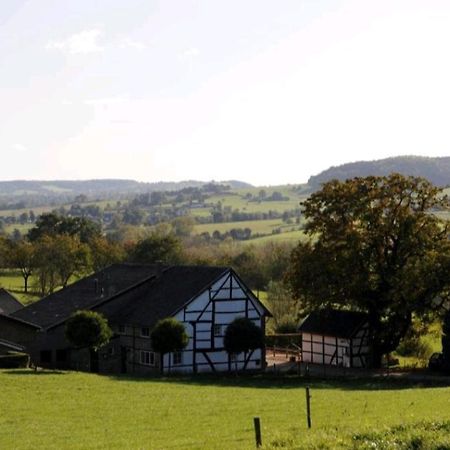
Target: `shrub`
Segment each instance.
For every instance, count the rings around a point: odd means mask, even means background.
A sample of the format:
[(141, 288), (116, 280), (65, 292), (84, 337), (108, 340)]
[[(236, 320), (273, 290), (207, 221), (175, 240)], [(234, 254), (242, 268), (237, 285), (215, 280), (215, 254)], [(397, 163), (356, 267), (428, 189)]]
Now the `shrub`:
[(229, 354), (238, 353), (254, 350), (258, 348), (262, 348), (264, 344), (264, 338), (262, 330), (249, 319), (245, 318), (237, 318), (227, 326), (224, 338), (224, 347)]
[(414, 356), (420, 359), (424, 360), (428, 359), (433, 351), (429, 343), (425, 342), (418, 336), (406, 336), (400, 343), (396, 350), (397, 353), (401, 356)]
[(167, 318), (162, 320), (158, 321), (151, 333), (151, 338), (153, 350), (162, 354), (176, 351), (180, 351), (187, 346), (189, 339), (184, 326), (182, 323), (173, 318)]
[(112, 336), (112, 332), (105, 317), (97, 312), (84, 310), (86, 311), (77, 311), (70, 317), (66, 323), (65, 331), (65, 335), (68, 341), (77, 348), (90, 348), (96, 350), (108, 343)]
[(275, 333), (282, 334), (298, 333), (298, 322), (292, 319), (287, 319), (287, 318), (283, 320), (275, 327)]

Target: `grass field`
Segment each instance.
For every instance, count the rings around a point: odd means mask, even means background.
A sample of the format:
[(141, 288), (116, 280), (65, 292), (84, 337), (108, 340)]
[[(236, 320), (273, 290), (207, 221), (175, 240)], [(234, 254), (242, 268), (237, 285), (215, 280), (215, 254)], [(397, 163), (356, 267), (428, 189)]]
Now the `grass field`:
[(280, 228), (282, 232), (289, 231), (293, 228), (297, 228), (300, 226), (296, 224), (287, 224), (280, 219), (273, 219), (269, 220), (260, 220), (244, 221), (220, 223), (200, 224), (195, 226), (194, 230), (196, 234), (200, 234), (204, 232), (208, 232), (211, 234), (216, 230), (222, 233), (229, 231), (234, 228), (250, 228), (253, 234), (258, 233), (263, 233), (267, 234), (272, 233), (273, 229)]
[[(0, 374), (0, 448), (5, 449), (213, 449), (254, 449), (253, 416), (261, 417), (264, 448), (328, 449), (351, 448), (418, 448), (450, 448), (450, 387), (419, 388), (386, 381), (311, 382), (313, 428), (307, 431), (305, 415), (305, 385), (302, 379), (283, 379), (234, 377), (221, 379), (155, 379), (110, 377), (79, 373), (34, 372), (26, 370), (2, 370)], [(433, 447), (419, 446), (386, 446), (390, 438), (403, 436), (406, 444), (413, 442), (425, 444), (432, 438)], [(393, 426), (398, 433), (389, 437)]]
[(14, 270), (0, 269), (0, 287), (4, 288), (8, 290), (12, 293), (20, 300), (26, 304), (39, 298), (39, 296), (33, 293), (33, 287), (36, 281), (34, 277), (31, 275), (28, 281), (29, 289), (29, 293), (25, 294), (23, 290), (24, 286), (24, 282), (23, 278), (18, 270)]

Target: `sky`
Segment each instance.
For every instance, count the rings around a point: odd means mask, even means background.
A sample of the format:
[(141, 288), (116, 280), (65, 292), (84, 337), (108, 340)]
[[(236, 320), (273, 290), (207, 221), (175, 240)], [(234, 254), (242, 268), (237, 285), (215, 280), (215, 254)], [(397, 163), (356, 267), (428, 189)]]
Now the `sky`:
[(237, 179), (259, 185), (270, 185), (307, 182), (308, 177), (337, 164), (401, 155), (450, 156), (450, 1), (433, 0), (226, 0), (0, 0), (0, 180), (123, 178), (150, 182), (194, 179), (207, 181)]

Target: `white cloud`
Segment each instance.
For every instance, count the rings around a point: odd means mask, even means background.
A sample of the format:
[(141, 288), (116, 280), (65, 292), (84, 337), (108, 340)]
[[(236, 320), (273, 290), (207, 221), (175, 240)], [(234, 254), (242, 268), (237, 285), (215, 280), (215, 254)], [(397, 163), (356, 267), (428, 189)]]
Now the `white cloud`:
[(119, 42), (119, 48), (124, 49), (128, 48), (132, 48), (138, 50), (142, 50), (148, 47), (147, 46), (147, 45), (139, 41), (136, 41), (130, 38), (125, 38)]
[(107, 108), (107, 107), (119, 104), (122, 104), (129, 101), (127, 97), (121, 96), (112, 96), (114, 97), (95, 98), (87, 99), (82, 102), (86, 105), (87, 105), (91, 106)]
[(200, 55), (200, 51), (199, 49), (195, 47), (191, 47), (184, 50), (180, 55), (180, 59), (185, 60), (192, 60), (199, 56)]
[(26, 146), (20, 143), (17, 143), (13, 145), (13, 150), (17, 152), (21, 152), (21, 153), (26, 151), (29, 149)]
[(100, 45), (98, 41), (103, 33), (100, 29), (92, 29), (90, 30), (84, 30), (78, 33), (74, 34), (63, 40), (59, 41), (52, 41), (47, 44), (46, 48), (50, 50), (59, 50), (66, 53), (73, 54), (82, 54), (100, 52), (104, 50), (104, 47)]

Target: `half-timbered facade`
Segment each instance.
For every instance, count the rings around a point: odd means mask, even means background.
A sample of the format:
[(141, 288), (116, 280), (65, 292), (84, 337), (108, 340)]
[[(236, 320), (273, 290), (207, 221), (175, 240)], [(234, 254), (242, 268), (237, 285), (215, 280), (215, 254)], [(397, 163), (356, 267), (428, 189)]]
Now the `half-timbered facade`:
[(328, 309), (311, 313), (303, 322), (299, 328), (302, 338), (302, 362), (337, 366), (358, 368), (367, 367), (370, 363), (370, 348), (368, 320), (365, 314), (357, 312)]
[[(267, 312), (265, 308), (232, 270), (228, 270), (220, 278), (197, 297), (182, 307), (179, 311), (174, 314), (175, 318), (184, 323), (190, 336), (189, 345), (178, 358), (178, 369), (184, 371), (202, 372), (207, 371), (222, 371), (237, 367), (239, 369), (262, 369), (265, 358), (264, 349), (259, 349), (247, 354), (228, 355), (224, 349), (224, 335), (227, 327), (236, 317), (243, 317), (248, 318), (264, 331)], [(172, 365), (175, 366), (175, 355), (166, 355), (165, 367), (168, 366), (170, 356)]]
[[(28, 349), (35, 363), (42, 366), (96, 371), (106, 373), (131, 373), (142, 374), (154, 372), (218, 372), (236, 368), (253, 370), (264, 368), (264, 348), (246, 354), (228, 355), (223, 346), (224, 333), (228, 324), (238, 317), (247, 317), (264, 330), (266, 317), (271, 314), (232, 269), (220, 267), (186, 266), (149, 266), (125, 264), (117, 264), (101, 271), (14, 313), (14, 317), (37, 324), (42, 330)], [(95, 353), (71, 348), (64, 335), (65, 322), (72, 313), (83, 308), (100, 312), (107, 318), (114, 333), (110, 343)], [(153, 351), (150, 337), (152, 329), (157, 321), (167, 317), (173, 317), (183, 323), (189, 338), (188, 346), (182, 351), (164, 355), (163, 359)]]

